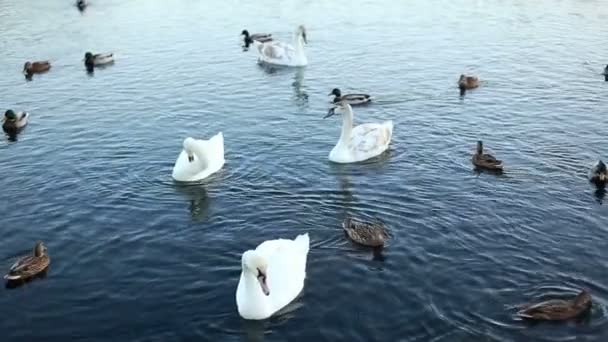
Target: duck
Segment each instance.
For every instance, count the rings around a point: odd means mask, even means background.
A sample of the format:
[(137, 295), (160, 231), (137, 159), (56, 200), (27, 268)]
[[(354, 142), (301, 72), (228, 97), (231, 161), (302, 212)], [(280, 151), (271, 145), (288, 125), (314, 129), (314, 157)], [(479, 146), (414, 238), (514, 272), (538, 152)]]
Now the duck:
[(96, 66), (100, 66), (110, 64), (114, 62), (113, 53), (107, 53), (93, 54), (90, 52), (86, 52), (84, 62), (87, 70), (92, 71)]
[(259, 56), (258, 63), (264, 64), (294, 67), (306, 66), (308, 62), (303, 45), (307, 44), (307, 36), (305, 26), (299, 25), (295, 33), (293, 45), (280, 42), (281, 41), (272, 41), (263, 43), (253, 42), (257, 45)]
[(8, 273), (3, 278), (9, 281), (20, 280), (27, 280), (37, 275), (46, 270), (50, 263), (50, 258), (47, 252), (46, 246), (41, 241), (37, 241), (33, 251), (33, 255), (26, 256), (19, 259), (12, 265)]
[(600, 160), (592, 167), (589, 178), (591, 182), (595, 183), (597, 185), (605, 185), (608, 180), (608, 170), (605, 163), (601, 160)]
[(479, 87), (479, 81), (478, 77), (472, 76), (466, 76), (462, 74), (459, 79), (458, 84), (460, 91), (460, 95), (464, 97), (466, 90), (468, 90), (473, 89)]
[(342, 95), (339, 88), (334, 88), (328, 96), (334, 96), (332, 102), (335, 103), (345, 101), (352, 106), (357, 105), (365, 104), (371, 102), (372, 98), (369, 94), (346, 94)]
[(244, 251), (241, 258), (242, 270), (236, 292), (236, 302), (239, 315), (243, 318), (249, 320), (261, 320), (269, 318), (294, 300), (302, 291), (306, 274), (307, 255), (309, 250), (309, 235), (305, 233), (298, 236), (294, 239), (278, 239), (264, 241), (253, 250)]
[(219, 171), (223, 166), (225, 162), (224, 155), (224, 141), (222, 132), (220, 132), (208, 140), (200, 140), (189, 137), (183, 141), (183, 150), (179, 155), (175, 163), (172, 174), (173, 179), (179, 182), (193, 182), (200, 181)]
[(13, 133), (18, 131), (25, 127), (28, 124), (29, 114), (26, 112), (21, 111), (16, 113), (12, 110), (8, 109), (5, 113), (2, 127), (5, 132)]
[(570, 300), (558, 299), (549, 300), (534, 304), (525, 305), (523, 309), (517, 312), (517, 316), (524, 319), (537, 320), (562, 321), (579, 317), (592, 307), (592, 298), (589, 292), (583, 289), (576, 297)]
[(353, 128), (353, 111), (351, 105), (344, 101), (335, 104), (323, 118), (327, 118), (337, 113), (343, 114), (343, 120), (340, 138), (334, 148), (330, 151), (329, 160), (338, 163), (349, 163), (360, 162), (378, 156), (387, 150), (391, 141), (393, 129), (393, 122), (390, 120), (380, 123), (367, 123), (359, 125)]
[(355, 242), (362, 245), (372, 247), (382, 247), (388, 238), (388, 233), (382, 222), (376, 222), (374, 223), (355, 220), (349, 217), (343, 221), (342, 226), (349, 238)]
[(76, 2), (76, 6), (77, 6), (79, 10), (83, 11), (88, 5), (87, 1), (85, 0), (77, 0)]
[(29, 61), (24, 64), (23, 70), (23, 74), (27, 77), (31, 77), (33, 74), (38, 73), (42, 73), (48, 71), (51, 67), (51, 65), (49, 61), (43, 61), (29, 62)]
[(244, 47), (248, 47), (254, 43), (254, 41), (261, 42), (259, 43), (264, 43), (269, 42), (273, 40), (272, 35), (272, 34), (259, 33), (249, 34), (248, 30), (244, 29), (241, 33), (241, 36), (243, 36), (244, 43)]
[(472, 157), (472, 162), (474, 166), (478, 168), (483, 169), (498, 171), (503, 171), (503, 165), (501, 160), (497, 160), (495, 157), (490, 154), (484, 154), (483, 147), (483, 142), (478, 140), (477, 145), (476, 153)]
[(605, 77), (605, 81), (607, 81), (608, 83), (608, 66), (607, 64), (604, 70), (603, 74)]

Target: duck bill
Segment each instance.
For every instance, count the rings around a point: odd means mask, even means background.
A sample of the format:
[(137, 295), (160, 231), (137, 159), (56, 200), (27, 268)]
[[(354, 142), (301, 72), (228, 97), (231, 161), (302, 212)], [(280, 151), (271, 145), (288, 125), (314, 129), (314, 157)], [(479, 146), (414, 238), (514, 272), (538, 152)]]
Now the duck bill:
[(323, 119), (333, 116), (335, 113), (335, 108), (331, 108), (331, 110), (330, 108), (328, 112), (323, 118)]
[(266, 280), (266, 278), (267, 278), (265, 273), (258, 269), (258, 274), (257, 278), (263, 292), (267, 297), (270, 293)]

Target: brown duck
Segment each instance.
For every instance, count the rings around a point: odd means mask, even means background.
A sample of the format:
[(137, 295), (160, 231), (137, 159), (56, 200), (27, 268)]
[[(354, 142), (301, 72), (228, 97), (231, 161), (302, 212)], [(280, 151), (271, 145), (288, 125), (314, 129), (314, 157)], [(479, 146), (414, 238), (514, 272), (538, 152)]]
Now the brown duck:
[(42, 242), (38, 241), (36, 244), (33, 251), (33, 255), (23, 257), (16, 261), (11, 267), (9, 272), (3, 277), (9, 281), (20, 280), (26, 280), (33, 277), (46, 270), (50, 263), (50, 258), (47, 253), (47, 249)]
[(517, 313), (518, 316), (525, 319), (540, 320), (550, 320), (555, 321), (572, 319), (578, 317), (591, 308), (592, 300), (590, 293), (583, 289), (576, 297), (570, 300), (557, 299), (549, 300), (542, 302), (525, 306), (524, 308)]
[(458, 84), (460, 91), (460, 95), (464, 97), (466, 90), (468, 90), (473, 89), (479, 87), (479, 80), (477, 77), (473, 76), (466, 76), (462, 74), (459, 79)]
[(26, 77), (31, 77), (33, 74), (38, 73), (42, 73), (47, 71), (51, 68), (50, 62), (46, 61), (29, 62), (29, 61), (24, 64), (23, 73)]
[(503, 171), (503, 165), (501, 160), (497, 160), (495, 157), (490, 154), (483, 154), (483, 142), (478, 140), (477, 145), (476, 153), (472, 157), (472, 164), (478, 168), (497, 171)]
[(371, 222), (356, 221), (351, 218), (346, 218), (343, 223), (343, 228), (351, 240), (362, 245), (372, 247), (379, 247), (383, 246), (388, 237), (387, 231), (383, 224), (380, 222), (371, 223)]

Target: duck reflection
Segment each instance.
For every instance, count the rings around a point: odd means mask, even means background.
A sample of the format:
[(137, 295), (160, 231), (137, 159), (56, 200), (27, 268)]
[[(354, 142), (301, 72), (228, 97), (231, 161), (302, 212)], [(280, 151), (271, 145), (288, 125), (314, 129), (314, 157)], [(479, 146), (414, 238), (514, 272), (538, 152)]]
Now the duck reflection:
[(189, 209), (192, 219), (198, 221), (205, 221), (208, 217), (209, 202), (210, 202), (207, 191), (203, 185), (199, 184), (181, 184), (175, 183), (175, 187), (177, 191), (181, 193), (186, 198), (189, 203)]

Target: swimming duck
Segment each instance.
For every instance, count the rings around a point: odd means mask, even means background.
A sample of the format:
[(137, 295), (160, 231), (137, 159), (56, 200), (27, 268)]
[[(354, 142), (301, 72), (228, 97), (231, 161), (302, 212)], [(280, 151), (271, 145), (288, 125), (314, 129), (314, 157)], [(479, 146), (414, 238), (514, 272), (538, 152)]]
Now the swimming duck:
[(92, 71), (94, 67), (99, 66), (106, 65), (114, 62), (113, 53), (107, 53), (93, 54), (90, 52), (85, 52), (85, 58), (84, 63), (87, 70)]
[(13, 110), (6, 110), (4, 118), (2, 127), (5, 132), (13, 133), (21, 129), (26, 126), (28, 122), (29, 114), (23, 111), (15, 113)]
[(41, 61), (33, 62), (33, 63), (28, 61), (24, 64), (23, 73), (26, 77), (30, 77), (35, 73), (42, 73), (47, 71), (51, 68), (50, 62), (46, 61)]
[(518, 316), (525, 319), (540, 320), (551, 320), (555, 321), (562, 320), (567, 320), (575, 318), (586, 312), (592, 306), (592, 297), (586, 290), (582, 290), (573, 300), (554, 299), (534, 304), (527, 305), (517, 313)]
[(590, 175), (590, 181), (597, 184), (598, 185), (605, 185), (608, 180), (608, 171), (607, 167), (603, 161), (601, 160), (600, 160), (592, 167)]
[(23, 257), (16, 261), (11, 267), (9, 272), (3, 277), (9, 281), (14, 280), (25, 280), (35, 276), (47, 269), (50, 262), (50, 258), (47, 253), (47, 249), (42, 242), (38, 241), (35, 245), (33, 252), (33, 255)]
[(329, 95), (334, 97), (332, 101), (334, 103), (345, 101), (352, 106), (353, 105), (357, 105), (369, 103), (372, 99), (370, 95), (366, 94), (348, 94), (342, 95), (339, 88), (334, 88)]
[(472, 157), (472, 161), (473, 165), (479, 168), (490, 170), (494, 170), (499, 171), (503, 169), (502, 161), (497, 159), (490, 154), (483, 154), (483, 145), (482, 141), (477, 141), (477, 148), (476, 152)]
[(257, 44), (259, 56), (258, 63), (263, 63), (271, 65), (277, 65), (293, 67), (306, 66), (308, 63), (304, 48), (304, 45), (307, 44), (307, 38), (305, 26), (300, 25), (295, 32), (293, 45), (284, 43), (277, 41), (271, 41), (264, 43)]
[(466, 76), (462, 74), (459, 79), (458, 84), (460, 91), (460, 95), (464, 97), (466, 90), (477, 88), (479, 85), (479, 80), (477, 77), (473, 76)]
[(253, 34), (249, 34), (248, 30), (244, 29), (241, 34), (243, 36), (244, 42), (244, 47), (248, 47), (256, 41), (262, 43), (273, 41), (272, 34), (257, 33)]
[(371, 223), (371, 222), (356, 221), (351, 218), (346, 218), (343, 222), (343, 228), (349, 237), (351, 239), (357, 243), (365, 246), (376, 247), (380, 247), (384, 245), (386, 239), (388, 239), (388, 234), (386, 229), (382, 223), (380, 222)]
[(331, 151), (329, 155), (329, 160), (339, 163), (347, 163), (360, 162), (378, 156), (388, 149), (392, 137), (393, 125), (391, 120), (380, 123), (366, 123), (353, 127), (353, 115), (352, 107), (344, 101), (335, 104), (324, 118), (327, 118), (337, 113), (343, 114), (342, 132), (337, 143)]
[(77, 6), (79, 10), (83, 11), (87, 6), (88, 4), (86, 0), (77, 0), (76, 2), (76, 6)]

